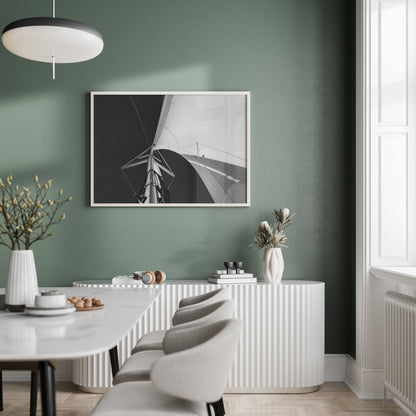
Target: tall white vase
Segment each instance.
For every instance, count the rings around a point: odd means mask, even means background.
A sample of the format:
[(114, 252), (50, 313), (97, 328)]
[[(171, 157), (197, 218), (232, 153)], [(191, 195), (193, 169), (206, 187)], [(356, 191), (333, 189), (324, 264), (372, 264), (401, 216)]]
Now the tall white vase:
[(8, 309), (13, 312), (22, 311), (25, 304), (33, 304), (35, 297), (38, 293), (38, 287), (36, 269), (34, 257), (32, 250), (14, 250), (10, 252), (8, 272), (6, 283), (5, 296), (5, 303)]
[(281, 248), (266, 248), (264, 254), (262, 264), (262, 269), (265, 282), (273, 284), (280, 284), (282, 278), (284, 267), (284, 260), (282, 254)]

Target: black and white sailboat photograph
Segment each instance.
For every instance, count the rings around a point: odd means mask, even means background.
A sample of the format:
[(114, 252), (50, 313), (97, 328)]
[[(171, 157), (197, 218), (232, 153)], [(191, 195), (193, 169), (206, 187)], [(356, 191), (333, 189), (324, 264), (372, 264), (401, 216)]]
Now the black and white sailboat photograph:
[(249, 190), (249, 92), (154, 92), (150, 93), (130, 92), (91, 92), (91, 206), (246, 206), (250, 205)]

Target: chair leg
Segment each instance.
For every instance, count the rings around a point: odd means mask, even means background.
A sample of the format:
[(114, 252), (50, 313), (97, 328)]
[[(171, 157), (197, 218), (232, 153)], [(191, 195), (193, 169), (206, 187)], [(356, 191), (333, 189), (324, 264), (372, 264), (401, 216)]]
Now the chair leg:
[(0, 411), (3, 411), (3, 393), (2, 376), (2, 371), (0, 371)]
[(215, 401), (215, 406), (216, 416), (225, 416), (225, 409), (222, 397), (216, 403)]
[(210, 407), (211, 405), (214, 411), (214, 416), (224, 416), (225, 414), (225, 409), (222, 397), (221, 398), (221, 399), (216, 402), (208, 403), (207, 406), (208, 411), (208, 415), (211, 416), (210, 409)]
[(219, 402), (221, 407), (222, 416), (223, 415), (227, 414), (226, 413), (225, 410), (224, 401), (223, 403), (223, 399), (222, 396)]
[(115, 346), (109, 350), (110, 361), (112, 372), (112, 376), (115, 377), (119, 370), (119, 366), (118, 351), (117, 345)]
[(36, 371), (32, 371), (31, 374), (31, 382), (30, 403), (30, 416), (36, 416), (37, 403), (38, 385), (38, 379), (39, 381), (38, 372)]

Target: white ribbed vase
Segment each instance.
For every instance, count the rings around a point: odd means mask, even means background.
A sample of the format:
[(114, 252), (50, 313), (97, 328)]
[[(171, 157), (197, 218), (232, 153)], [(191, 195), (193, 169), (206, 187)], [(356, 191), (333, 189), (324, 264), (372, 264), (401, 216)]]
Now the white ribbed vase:
[(264, 279), (266, 283), (276, 284), (280, 284), (282, 277), (284, 269), (284, 260), (282, 254), (281, 248), (266, 248), (264, 254), (262, 264), (262, 268)]
[(35, 262), (33, 252), (32, 250), (14, 250), (10, 252), (8, 272), (6, 281), (5, 298), (5, 303), (10, 311), (22, 311), (25, 304), (33, 304), (35, 297), (38, 293), (38, 286)]

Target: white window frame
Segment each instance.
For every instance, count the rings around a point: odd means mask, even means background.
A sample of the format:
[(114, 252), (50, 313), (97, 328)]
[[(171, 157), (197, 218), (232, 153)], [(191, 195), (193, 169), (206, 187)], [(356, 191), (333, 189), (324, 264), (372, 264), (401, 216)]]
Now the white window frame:
[[(347, 370), (347, 379), (360, 397), (373, 398), (382, 397), (383, 363), (383, 335), (384, 295), (386, 291), (400, 289), (399, 283), (416, 286), (416, 164), (415, 133), (416, 117), (415, 94), (416, 23), (415, 0), (357, 0), (356, 73), (356, 300), (356, 360), (350, 360)], [(379, 54), (390, 50), (394, 56), (396, 52), (388, 45), (381, 45), (383, 28), (388, 27), (390, 15), (379, 15), (386, 12), (388, 6), (403, 7), (406, 13), (406, 57), (400, 64), (405, 66), (406, 100), (405, 117), (389, 119), (380, 115), (386, 92), (386, 85), (383, 71), (394, 78), (396, 68), (389, 74), (383, 66), (390, 63)], [(389, 220), (390, 211), (392, 216), (399, 212), (401, 216), (393, 227), (383, 221)], [(414, 268), (415, 276), (397, 279), (398, 273), (409, 272)], [(398, 191), (394, 187), (394, 181), (407, 181)], [(395, 165), (390, 173), (390, 157)], [(379, 275), (379, 269), (388, 274)], [(395, 195), (390, 200), (386, 195)], [(400, 30), (394, 36), (400, 36)], [(382, 276), (385, 280), (377, 279)]]

